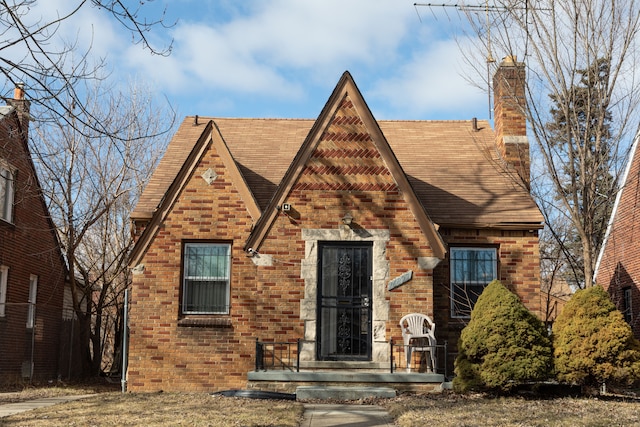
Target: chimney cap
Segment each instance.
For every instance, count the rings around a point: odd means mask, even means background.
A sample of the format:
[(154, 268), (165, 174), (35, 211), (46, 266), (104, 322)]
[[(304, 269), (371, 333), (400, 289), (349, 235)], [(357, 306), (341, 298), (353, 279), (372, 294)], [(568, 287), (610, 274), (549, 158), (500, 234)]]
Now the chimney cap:
[(24, 84), (23, 82), (19, 82), (15, 84), (14, 95), (14, 100), (24, 100), (25, 91), (24, 90)]
[(518, 62), (517, 57), (516, 55), (508, 55), (503, 58), (502, 61), (500, 65), (503, 66), (515, 66), (522, 65), (524, 64)]

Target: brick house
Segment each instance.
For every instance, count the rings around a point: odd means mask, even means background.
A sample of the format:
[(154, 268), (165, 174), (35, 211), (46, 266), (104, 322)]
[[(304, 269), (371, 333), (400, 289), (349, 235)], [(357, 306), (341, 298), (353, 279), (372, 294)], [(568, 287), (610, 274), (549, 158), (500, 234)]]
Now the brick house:
[(381, 373), (374, 382), (413, 381), (424, 373), (383, 375), (394, 362), (401, 368), (401, 348), (390, 346), (391, 341), (403, 343), (399, 322), (406, 313), (421, 312), (434, 319), (438, 344), (448, 343), (448, 358), (438, 349), (437, 381), (442, 382), (443, 359), (451, 366), (459, 333), (468, 319), (471, 305), (486, 284), (496, 277), (516, 293), (531, 311), (541, 313), (538, 236), (543, 219), (528, 190), (529, 153), (522, 113), (524, 65), (507, 58), (494, 76), (496, 131), (485, 121), (376, 121), (349, 73), (345, 72), (316, 120), (206, 118), (195, 116), (186, 118), (170, 143), (131, 217), (137, 241), (129, 262), (134, 274), (131, 301), (128, 389), (135, 391), (174, 390), (219, 390), (249, 387), (260, 388), (261, 374), (255, 372), (256, 342), (301, 342), (293, 357), (300, 362), (299, 382), (317, 381), (301, 371), (328, 371), (332, 382), (346, 381), (359, 368)]
[(640, 250), (637, 245), (640, 240), (640, 231), (637, 227), (640, 209), (638, 209), (640, 185), (640, 155), (638, 151), (638, 144), (639, 136), (635, 138), (621, 183), (621, 189), (617, 194), (603, 244), (597, 260), (594, 273), (595, 283), (603, 286), (608, 292), (614, 302), (632, 328), (636, 338), (640, 338)]
[(60, 333), (63, 322), (63, 305), (67, 270), (60, 249), (55, 231), (46, 207), (27, 144), (29, 120), (29, 101), (25, 100), (22, 87), (18, 87), (7, 106), (0, 107), (0, 383), (13, 383), (24, 380), (47, 380), (57, 378), (60, 371), (59, 361), (61, 357)]

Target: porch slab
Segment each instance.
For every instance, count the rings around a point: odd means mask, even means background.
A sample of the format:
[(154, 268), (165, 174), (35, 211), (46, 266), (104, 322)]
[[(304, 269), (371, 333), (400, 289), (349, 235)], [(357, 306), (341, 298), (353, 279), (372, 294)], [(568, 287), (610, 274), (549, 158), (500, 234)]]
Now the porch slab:
[(384, 373), (389, 371), (389, 362), (373, 362), (351, 361), (300, 361), (300, 369), (303, 371), (342, 371), (365, 372)]
[(390, 388), (397, 392), (434, 393), (443, 392), (444, 375), (429, 373), (408, 373), (404, 372), (388, 373), (376, 373), (345, 371), (324, 372), (260, 371), (262, 372), (249, 372), (247, 376), (247, 385), (248, 389), (295, 393), (298, 387), (304, 386), (319, 387), (361, 387)]
[(248, 373), (248, 381), (270, 381), (293, 382), (315, 382), (348, 383), (442, 383), (445, 381), (444, 375), (433, 373), (408, 373), (404, 372), (384, 373), (350, 372), (303, 372), (281, 371), (253, 371)]
[(392, 398), (396, 397), (396, 391), (394, 388), (386, 387), (336, 386), (298, 386), (296, 389), (296, 400), (328, 399), (349, 400), (356, 400), (366, 398)]

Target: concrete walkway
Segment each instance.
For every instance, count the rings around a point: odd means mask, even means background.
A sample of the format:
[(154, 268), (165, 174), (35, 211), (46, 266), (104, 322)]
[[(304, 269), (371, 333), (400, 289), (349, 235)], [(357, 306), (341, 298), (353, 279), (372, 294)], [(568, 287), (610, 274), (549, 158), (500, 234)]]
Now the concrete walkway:
[(0, 404), (0, 418), (31, 410), (55, 405), (66, 402), (73, 401), (95, 396), (95, 394), (88, 394), (84, 395), (64, 396), (37, 399), (14, 403)]
[(337, 426), (360, 427), (389, 427), (393, 426), (386, 410), (380, 406), (368, 405), (328, 404), (305, 404), (304, 419), (300, 427), (328, 427)]

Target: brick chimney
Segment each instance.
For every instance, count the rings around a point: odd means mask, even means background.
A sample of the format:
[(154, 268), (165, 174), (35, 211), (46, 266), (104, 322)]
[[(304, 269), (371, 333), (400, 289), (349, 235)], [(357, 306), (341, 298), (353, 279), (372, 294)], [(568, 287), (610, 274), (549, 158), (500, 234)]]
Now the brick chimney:
[(29, 116), (30, 108), (30, 101), (25, 99), (24, 83), (17, 83), (14, 91), (14, 95), (13, 99), (8, 100), (8, 104), (15, 108), (20, 122), (21, 130), (27, 139), (28, 134), (30, 115)]
[(524, 63), (518, 63), (516, 56), (508, 56), (502, 61), (493, 77), (494, 99), (494, 122), (496, 134), (496, 141), (498, 152), (508, 169), (517, 173), (528, 189), (530, 185), (530, 165), (528, 140), (526, 136), (526, 122), (525, 109), (526, 105), (525, 92), (525, 70)]

